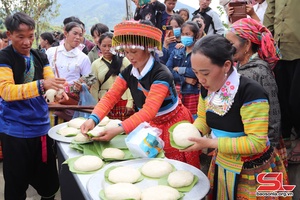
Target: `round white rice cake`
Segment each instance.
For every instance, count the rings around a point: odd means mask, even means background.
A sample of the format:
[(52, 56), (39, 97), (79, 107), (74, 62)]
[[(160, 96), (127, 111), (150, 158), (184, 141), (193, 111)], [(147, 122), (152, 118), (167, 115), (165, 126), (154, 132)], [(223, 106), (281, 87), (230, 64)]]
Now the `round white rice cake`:
[(105, 196), (107, 199), (108, 200), (124, 200), (129, 199), (140, 200), (141, 196), (141, 191), (137, 186), (130, 183), (116, 183), (118, 184), (114, 184), (107, 186), (104, 190)]
[(109, 117), (105, 116), (100, 122), (98, 125), (99, 126), (104, 126), (108, 124), (110, 120)]
[(180, 123), (182, 124), (178, 124), (174, 129), (172, 134), (174, 142), (178, 145), (182, 147), (187, 147), (195, 143), (191, 141), (187, 139), (191, 137), (197, 138), (200, 138), (201, 136), (200, 132), (198, 130), (193, 124), (189, 123)]
[(75, 118), (71, 120), (68, 122), (67, 121), (67, 125), (70, 127), (73, 127), (79, 129), (81, 126), (86, 120), (85, 118), (77, 117), (79, 118)]
[(160, 178), (167, 175), (173, 171), (173, 168), (171, 164), (166, 161), (160, 160), (151, 160), (143, 165), (141, 169), (142, 174), (151, 178)]
[(179, 188), (179, 187), (183, 187), (191, 185), (194, 179), (194, 175), (190, 172), (185, 170), (179, 170), (170, 173), (167, 180), (168, 180), (168, 184), (172, 187)]
[(119, 159), (124, 159), (125, 155), (124, 151), (121, 150), (117, 148), (105, 148), (102, 153), (102, 157), (104, 158), (117, 159), (121, 160)]
[(80, 133), (80, 130), (76, 128), (72, 127), (64, 127), (60, 129), (59, 129), (57, 133), (63, 136), (74, 135), (76, 135)]
[(93, 171), (100, 169), (103, 165), (103, 161), (99, 157), (90, 155), (84, 155), (77, 159), (74, 163), (74, 169), (78, 171), (86, 172)]
[(93, 137), (97, 137), (101, 135), (99, 134), (105, 130), (105, 128), (103, 127), (95, 126), (97, 127), (93, 127), (95, 128), (89, 131), (88, 131), (87, 135), (88, 134)]
[(109, 172), (108, 176), (108, 180), (114, 183), (134, 183), (138, 181), (141, 176), (141, 175), (140, 171), (132, 167), (126, 166), (119, 166), (121, 167), (117, 167)]
[(77, 134), (74, 138), (74, 141), (79, 142), (89, 142), (90, 140), (90, 139), (81, 133)]
[(141, 199), (144, 200), (178, 200), (180, 197), (180, 193), (175, 189), (171, 187), (162, 185), (156, 185), (158, 186), (153, 186), (146, 189), (142, 192)]
[(123, 121), (116, 119), (111, 119), (105, 126), (105, 128), (108, 128), (106, 129), (111, 128), (115, 128), (119, 126), (119, 124)]

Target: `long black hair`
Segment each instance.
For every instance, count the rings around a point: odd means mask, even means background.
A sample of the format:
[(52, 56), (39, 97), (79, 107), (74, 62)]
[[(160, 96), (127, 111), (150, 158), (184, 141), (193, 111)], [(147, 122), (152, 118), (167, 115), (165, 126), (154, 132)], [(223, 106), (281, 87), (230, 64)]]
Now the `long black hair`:
[[(106, 73), (109, 75), (117, 76), (120, 72), (122, 65), (123, 61), (123, 57), (117, 56), (119, 55), (113, 55), (112, 60), (112, 62), (110, 64), (106, 61), (103, 58), (103, 60), (107, 65), (109, 67), (109, 71)], [(109, 32), (104, 32), (106, 33), (101, 34), (100, 38), (99, 36), (99, 41), (98, 41), (101, 46), (102, 41), (106, 38), (108, 38), (112, 39), (113, 37), (113, 33)]]

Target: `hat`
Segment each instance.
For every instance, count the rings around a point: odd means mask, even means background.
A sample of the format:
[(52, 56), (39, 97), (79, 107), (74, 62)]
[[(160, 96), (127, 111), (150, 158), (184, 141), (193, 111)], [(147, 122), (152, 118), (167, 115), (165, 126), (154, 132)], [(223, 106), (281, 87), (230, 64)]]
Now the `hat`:
[(112, 48), (117, 51), (121, 51), (125, 48), (130, 48), (135, 49), (135, 48), (144, 50), (146, 47), (150, 52), (153, 51), (159, 53), (162, 49), (162, 45), (161, 41), (162, 37), (162, 31), (155, 27), (150, 25), (144, 24), (134, 21), (126, 21), (116, 25), (114, 28), (114, 35), (112, 41)]

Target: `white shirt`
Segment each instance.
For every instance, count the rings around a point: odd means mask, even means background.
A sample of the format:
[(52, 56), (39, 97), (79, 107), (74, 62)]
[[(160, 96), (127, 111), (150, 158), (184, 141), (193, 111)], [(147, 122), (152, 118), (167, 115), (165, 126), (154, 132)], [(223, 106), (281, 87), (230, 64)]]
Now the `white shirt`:
[(56, 62), (56, 64), (60, 79), (61, 78), (65, 78), (68, 83), (72, 84), (76, 81), (78, 81), (81, 76), (88, 75), (91, 73), (91, 64), (90, 60), (86, 54), (85, 54), (77, 48), (71, 49), (73, 50), (67, 51), (64, 46), (65, 45), (61, 45), (57, 47), (52, 47), (47, 50), (46, 52), (49, 62), (49, 63), (53, 70), (54, 74), (58, 77), (56, 73), (54, 59), (55, 53), (57, 49)]
[(152, 69), (154, 61), (154, 58), (151, 54), (145, 66), (141, 72), (140, 74), (138, 70), (138, 69), (134, 67), (132, 68), (131, 73), (131, 74), (139, 80), (141, 79)]
[(263, 3), (259, 4), (258, 3), (254, 5), (253, 4), (253, 8), (259, 18), (261, 23), (263, 23), (264, 17), (265, 12), (267, 8), (267, 1), (265, 0)]

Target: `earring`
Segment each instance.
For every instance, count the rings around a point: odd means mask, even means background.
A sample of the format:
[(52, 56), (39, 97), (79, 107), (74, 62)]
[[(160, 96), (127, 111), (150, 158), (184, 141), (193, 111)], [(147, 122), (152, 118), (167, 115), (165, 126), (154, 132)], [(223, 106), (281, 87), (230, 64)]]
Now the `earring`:
[(247, 51), (245, 51), (244, 54), (247, 54)]
[(227, 77), (227, 73), (225, 73), (225, 77)]

